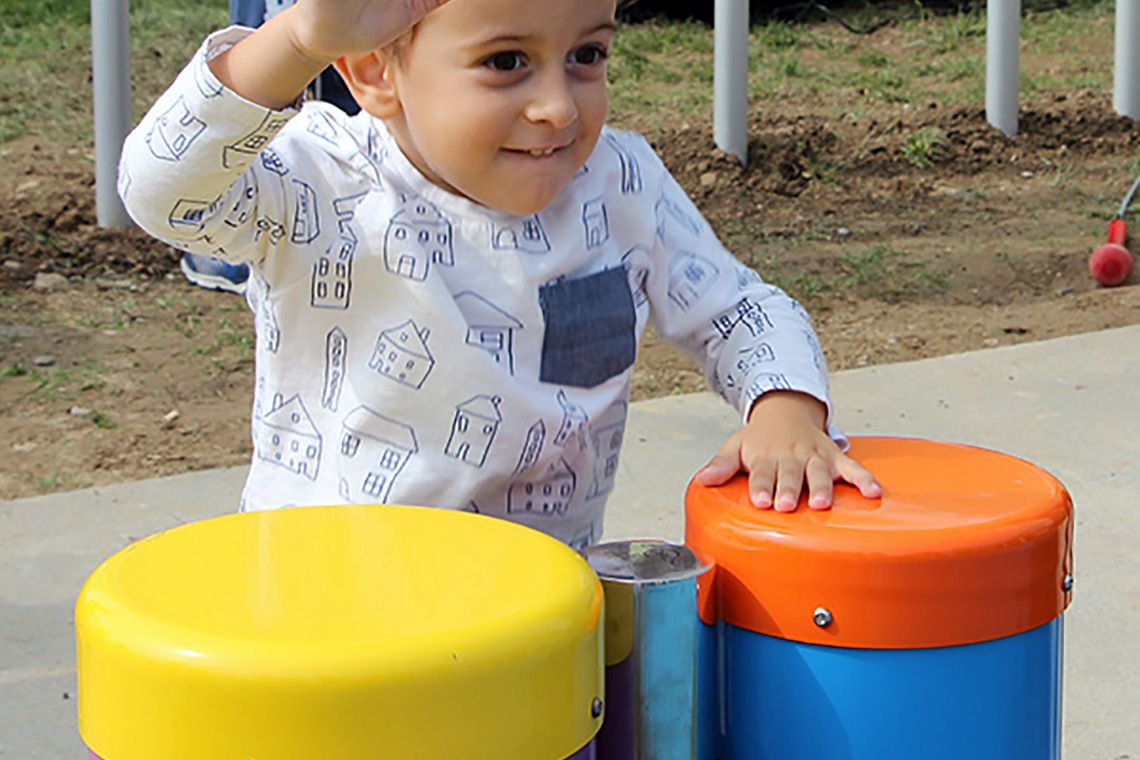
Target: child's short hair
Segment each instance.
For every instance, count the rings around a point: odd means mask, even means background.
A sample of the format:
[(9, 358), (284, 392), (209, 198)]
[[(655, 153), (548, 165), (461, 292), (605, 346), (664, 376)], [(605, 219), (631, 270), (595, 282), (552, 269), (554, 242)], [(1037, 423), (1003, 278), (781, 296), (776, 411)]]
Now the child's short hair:
[(413, 41), (420, 22), (418, 22), (407, 29), (398, 37), (385, 45), (381, 48), (381, 52), (386, 56), (398, 61), (402, 60), (404, 54)]

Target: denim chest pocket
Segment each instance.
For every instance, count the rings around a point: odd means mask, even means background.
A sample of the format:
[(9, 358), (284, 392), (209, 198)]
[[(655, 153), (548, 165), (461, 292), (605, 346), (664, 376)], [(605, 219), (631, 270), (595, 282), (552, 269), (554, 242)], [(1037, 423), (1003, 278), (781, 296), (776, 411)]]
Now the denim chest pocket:
[(539, 288), (539, 299), (545, 323), (540, 375), (541, 381), (577, 387), (592, 387), (626, 370), (633, 364), (636, 353), (635, 325), (636, 321), (635, 307), (625, 267), (614, 267), (579, 279), (555, 281)]

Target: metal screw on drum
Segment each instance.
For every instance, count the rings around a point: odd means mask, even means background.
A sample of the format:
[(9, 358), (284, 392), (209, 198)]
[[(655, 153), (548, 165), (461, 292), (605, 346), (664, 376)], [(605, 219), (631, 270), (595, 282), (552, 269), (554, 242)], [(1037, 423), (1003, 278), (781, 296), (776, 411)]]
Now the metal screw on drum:
[(592, 702), (591, 709), (592, 718), (597, 718), (601, 716), (603, 712), (604, 706), (602, 699), (595, 697)]
[(813, 613), (813, 620), (816, 625), (821, 628), (827, 628), (833, 621), (833, 614), (827, 609), (819, 606)]
[(1064, 577), (1062, 587), (1065, 592), (1069, 592), (1073, 589), (1074, 579), (1072, 574), (1066, 574)]

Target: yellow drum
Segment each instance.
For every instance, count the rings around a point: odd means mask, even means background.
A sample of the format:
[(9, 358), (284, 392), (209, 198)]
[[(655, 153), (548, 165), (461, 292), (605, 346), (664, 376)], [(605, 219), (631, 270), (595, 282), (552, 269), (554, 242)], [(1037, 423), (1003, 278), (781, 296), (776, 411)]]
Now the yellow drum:
[(602, 724), (602, 591), (582, 557), (550, 537), (504, 521), (461, 512), (412, 507), (343, 506), (300, 508), (233, 515), (179, 527), (135, 543), (105, 561), (89, 578), (76, 605), (80, 733), (93, 754), (108, 760), (291, 760), (381, 758), (428, 760), (489, 759), (560, 760), (583, 750)]

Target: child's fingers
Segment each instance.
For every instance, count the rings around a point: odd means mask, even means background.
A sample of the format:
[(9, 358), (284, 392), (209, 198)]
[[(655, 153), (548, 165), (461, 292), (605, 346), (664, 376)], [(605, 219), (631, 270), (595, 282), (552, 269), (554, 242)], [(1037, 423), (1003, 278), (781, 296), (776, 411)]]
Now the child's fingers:
[(831, 508), (833, 500), (834, 472), (827, 462), (819, 457), (813, 457), (808, 461), (805, 471), (805, 475), (809, 496), (807, 504), (809, 508), (822, 510)]
[(805, 465), (802, 459), (795, 458), (780, 459), (776, 483), (776, 490), (774, 508), (779, 512), (786, 512), (795, 511), (804, 482), (805, 472)]
[(758, 508), (765, 509), (771, 508), (774, 504), (773, 493), (776, 484), (777, 472), (776, 461), (765, 458), (758, 458), (750, 462), (748, 466), (749, 472), (749, 494), (752, 504)]
[(720, 485), (728, 481), (741, 470), (740, 443), (738, 436), (733, 436), (725, 443), (717, 453), (696, 475), (696, 481), (702, 485), (709, 486)]
[(858, 488), (862, 496), (869, 498), (879, 498), (882, 494), (881, 486), (872, 474), (858, 462), (845, 455), (840, 455), (836, 463), (836, 469), (840, 478), (846, 482)]

